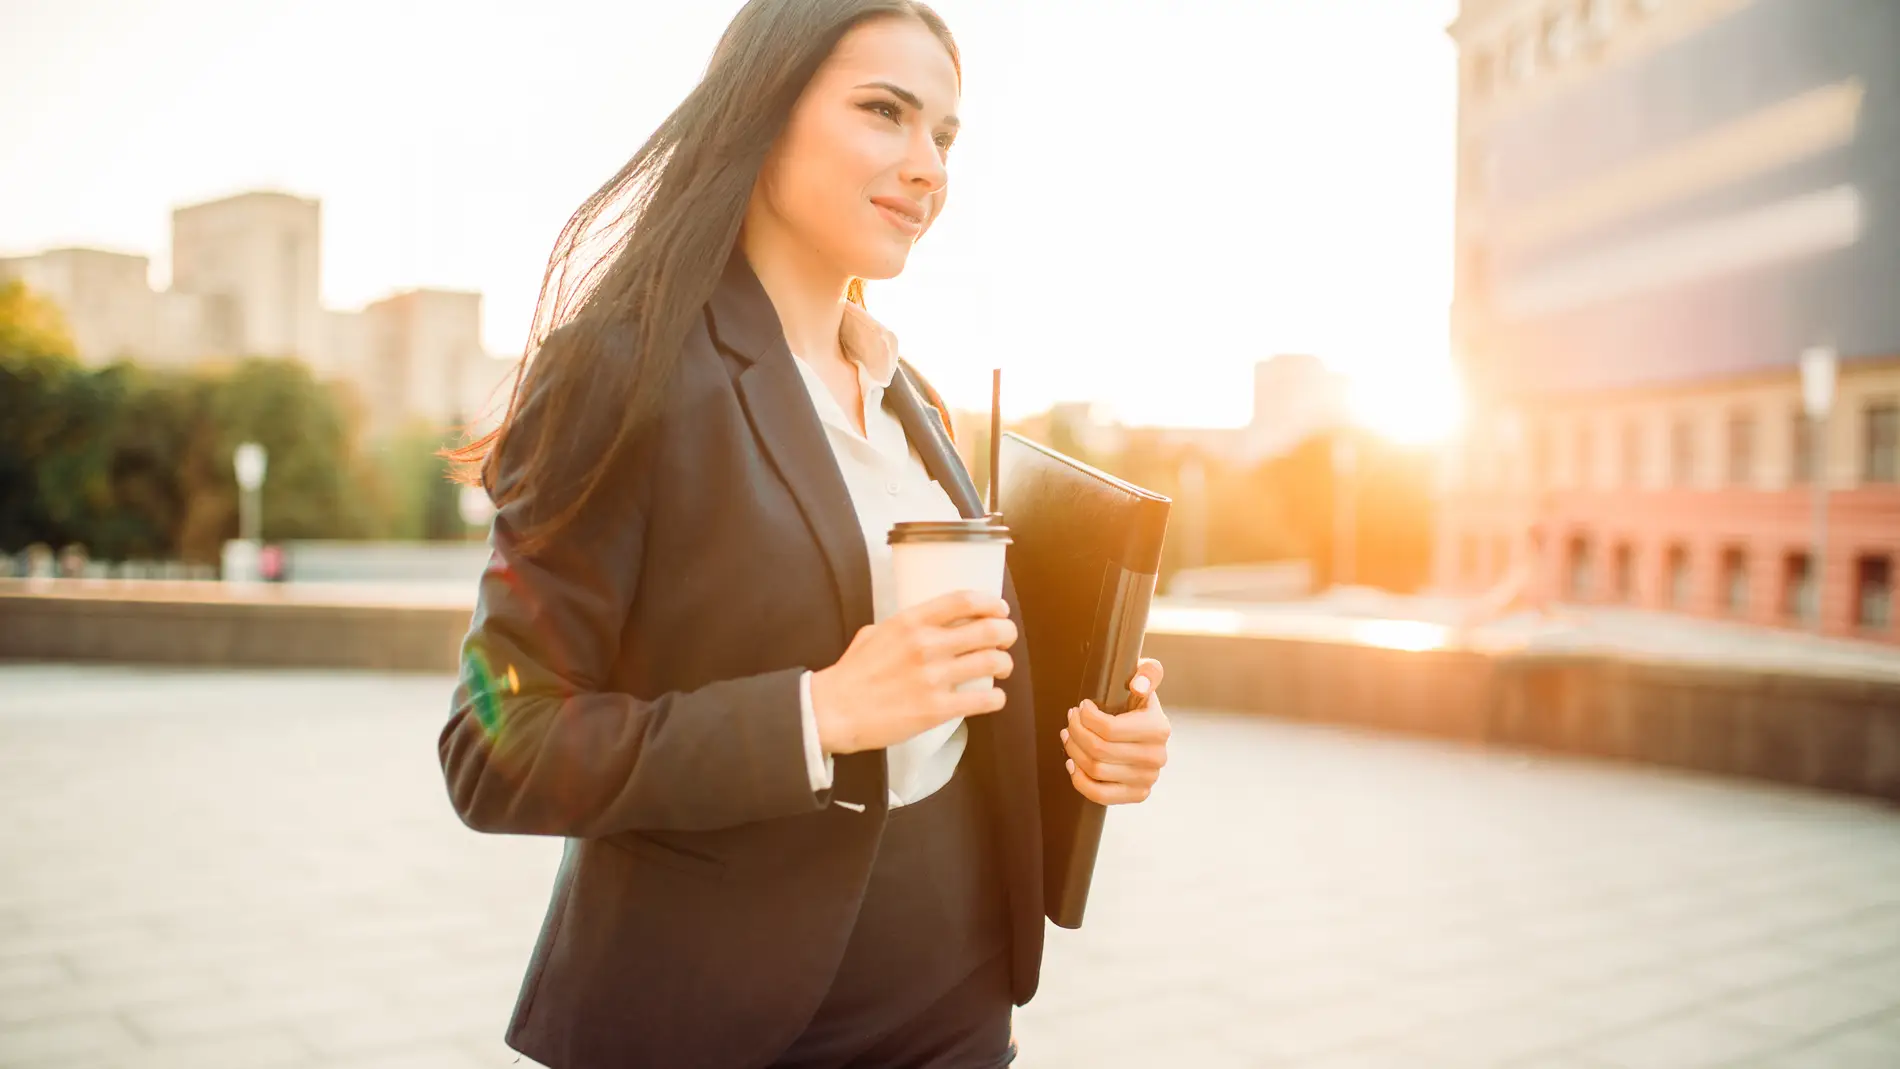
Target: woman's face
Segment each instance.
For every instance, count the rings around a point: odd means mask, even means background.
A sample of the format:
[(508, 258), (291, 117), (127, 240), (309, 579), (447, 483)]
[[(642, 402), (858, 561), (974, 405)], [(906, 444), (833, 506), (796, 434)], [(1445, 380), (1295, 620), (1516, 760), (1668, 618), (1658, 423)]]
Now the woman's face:
[(861, 23), (846, 34), (801, 94), (780, 137), (768, 155), (748, 209), (746, 226), (777, 232), (844, 276), (886, 280), (901, 273), (911, 247), (942, 210), (947, 184), (946, 158), (957, 131), (958, 77), (947, 51), (927, 27), (915, 19), (890, 17)]

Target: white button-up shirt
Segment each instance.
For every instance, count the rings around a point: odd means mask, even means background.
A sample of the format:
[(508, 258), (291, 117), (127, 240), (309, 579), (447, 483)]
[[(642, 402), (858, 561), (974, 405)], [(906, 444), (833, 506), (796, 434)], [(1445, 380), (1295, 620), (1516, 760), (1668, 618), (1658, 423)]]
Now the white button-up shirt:
[[(862, 398), (865, 432), (862, 436), (816, 370), (794, 353), (795, 360), (826, 433), (862, 528), (870, 567), (875, 622), (895, 613), (889, 529), (899, 521), (958, 519), (961, 514), (944, 489), (931, 477), (898, 418), (883, 407), (883, 396), (896, 374), (898, 354), (895, 336), (855, 303), (845, 302), (840, 331), (841, 348), (856, 366)], [(924, 799), (949, 781), (965, 748), (968, 730), (960, 717), (886, 748), (890, 807), (896, 807)], [(831, 786), (834, 759), (820, 745), (808, 671), (801, 678), (801, 708), (808, 773), (814, 792)]]

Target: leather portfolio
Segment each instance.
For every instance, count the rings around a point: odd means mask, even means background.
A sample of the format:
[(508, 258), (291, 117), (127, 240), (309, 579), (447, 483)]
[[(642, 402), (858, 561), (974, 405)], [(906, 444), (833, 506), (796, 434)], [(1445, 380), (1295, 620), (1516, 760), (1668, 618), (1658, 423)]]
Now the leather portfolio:
[(1135, 697), (1127, 687), (1136, 670), (1157, 578), (1170, 500), (1012, 432), (1003, 435), (999, 449), (998, 509), (1013, 538), (1007, 557), (1022, 615), (1034, 693), (1038, 773), (1044, 846), (1045, 913), (1057, 925), (1074, 929), (1081, 924), (1103, 827), (1105, 807), (1078, 794), (1065, 767), (1066, 755), (1058, 733), (1066, 726), (1067, 711), (1087, 698), (1110, 715), (1128, 711)]

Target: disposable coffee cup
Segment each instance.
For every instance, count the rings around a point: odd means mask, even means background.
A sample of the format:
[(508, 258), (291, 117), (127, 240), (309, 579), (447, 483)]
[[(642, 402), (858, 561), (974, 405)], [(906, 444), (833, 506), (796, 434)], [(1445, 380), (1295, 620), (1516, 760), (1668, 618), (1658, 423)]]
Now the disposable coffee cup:
[[(901, 611), (955, 591), (972, 590), (994, 597), (1001, 597), (1007, 548), (1012, 539), (999, 514), (992, 514), (983, 518), (901, 522), (892, 526), (886, 538), (891, 550), (896, 611)], [(993, 676), (967, 680), (955, 688), (958, 692), (985, 691), (995, 685)]]

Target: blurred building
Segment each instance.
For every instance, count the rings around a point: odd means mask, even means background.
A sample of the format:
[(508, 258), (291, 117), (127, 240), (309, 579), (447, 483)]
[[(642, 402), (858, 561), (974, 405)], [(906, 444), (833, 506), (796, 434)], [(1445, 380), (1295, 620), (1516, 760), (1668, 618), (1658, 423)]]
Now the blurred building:
[(384, 434), (413, 419), (443, 426), (468, 422), (492, 424), (497, 396), (513, 362), (491, 358), (480, 345), (481, 294), (427, 289), (395, 294), (358, 311), (327, 309), (320, 302), (321, 202), (280, 192), (258, 191), (179, 208), (173, 212), (171, 287), (154, 292), (146, 256), (83, 248), (56, 249), (0, 260), (0, 281), (17, 278), (61, 309), (81, 360), (96, 366), (122, 359), (177, 367), (242, 355), (301, 359), (319, 379), (349, 381), (363, 397), (371, 434)]
[(328, 370), (327, 322), (320, 304), (320, 202), (279, 192), (252, 192), (177, 209), (172, 213), (172, 291), (222, 300), (231, 308), (231, 337), (222, 341), (244, 355), (298, 356), (320, 373)]
[(1346, 419), (1347, 381), (1344, 376), (1330, 370), (1319, 358), (1306, 354), (1281, 354), (1255, 364), (1253, 415), (1241, 438), (1245, 461), (1250, 465), (1283, 455), (1305, 441), (1338, 426)]
[(61, 309), (76, 349), (104, 363), (117, 358), (147, 359), (154, 355), (159, 312), (157, 297), (149, 284), (149, 259), (145, 256), (88, 248), (50, 249), (35, 255), (0, 259), (0, 281), (17, 280)]
[[(1888, 0), (1466, 0), (1451, 31), (1461, 56), (1453, 339), (1475, 399), (1469, 432), (1447, 464), (1434, 573), (1442, 588), (1476, 590), (1497, 581), (1520, 553), (1565, 600), (1623, 603), (1790, 626), (1819, 621), (1825, 632), (1896, 640), (1891, 603), (1900, 539), (1900, 167), (1900, 5)], [(1839, 353), (1838, 389), (1818, 437), (1825, 458), (1817, 472), (1801, 407), (1799, 354), (1817, 346)], [(1826, 547), (1816, 567), (1812, 512), (1816, 479), (1825, 492)]]
[[(1143, 441), (1153, 447), (1189, 450), (1239, 467), (1250, 467), (1286, 454), (1306, 440), (1338, 426), (1346, 417), (1346, 378), (1308, 354), (1280, 354), (1254, 364), (1253, 409), (1248, 423), (1239, 427), (1190, 427), (1140, 426)], [(1088, 402), (1061, 402), (1040, 414), (1012, 424), (1012, 428), (1035, 440), (1060, 448), (1070, 442), (1094, 458), (1113, 458), (1124, 449), (1135, 426), (1122, 424), (1106, 415), (1102, 406)], [(967, 455), (975, 455), (971, 443), (988, 433), (988, 414), (958, 411), (953, 414), (959, 443)]]
[(481, 345), (481, 293), (425, 289), (399, 293), (370, 304), (361, 312), (365, 360), (357, 376), (367, 402), (373, 433), (387, 433), (406, 420), (420, 420), (436, 425), (462, 425), (489, 411), (495, 392), (513, 366), (510, 362), (490, 357)]

